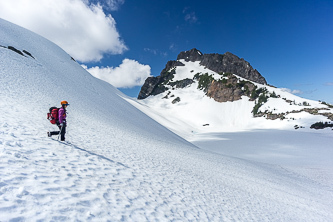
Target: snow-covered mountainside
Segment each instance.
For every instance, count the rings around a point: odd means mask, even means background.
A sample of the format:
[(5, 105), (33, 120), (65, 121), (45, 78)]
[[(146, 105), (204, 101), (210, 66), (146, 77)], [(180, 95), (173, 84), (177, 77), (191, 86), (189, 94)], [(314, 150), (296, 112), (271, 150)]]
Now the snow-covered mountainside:
[[(284, 90), (266, 84), (262, 84), (246, 79), (235, 74), (223, 72), (218, 73), (213, 71), (202, 65), (203, 61), (210, 65), (210, 62), (203, 59), (200, 51), (193, 49), (189, 52), (183, 52), (179, 55), (186, 54), (196, 61), (188, 61), (184, 59), (179, 59), (175, 61), (170, 61), (167, 65), (167, 70), (162, 71), (163, 79), (146, 81), (146, 85), (160, 81), (148, 92), (152, 93), (147, 97), (142, 96), (138, 102), (144, 106), (137, 105), (137, 107), (173, 131), (190, 140), (196, 133), (205, 132), (221, 132), (238, 131), (256, 129), (297, 129), (305, 127), (308, 128), (313, 124), (320, 121), (324, 122), (333, 121), (333, 107), (321, 102), (305, 99), (294, 95)], [(244, 61), (233, 55), (236, 61), (242, 61), (245, 68), (244, 73), (248, 73), (251, 66)], [(231, 62), (230, 66), (240, 67), (239, 63)], [(221, 63), (226, 64), (224, 57), (221, 55)], [(199, 55), (199, 58), (193, 58), (193, 55)], [(214, 60), (216, 56), (209, 58)], [(184, 125), (188, 127), (178, 127)], [(231, 56), (229, 52), (227, 56)]]
[[(332, 179), (326, 172), (333, 168), (311, 165), (316, 171), (315, 175), (292, 170), (282, 165), (265, 163), (258, 161), (231, 157), (198, 148), (172, 132), (149, 117), (129, 103), (130, 99), (109, 84), (93, 77), (60, 48), (47, 40), (27, 30), (0, 19), (0, 221), (332, 221), (333, 192)], [(66, 142), (60, 142), (55, 138), (47, 138), (46, 131), (56, 129), (46, 118), (49, 107), (58, 105), (64, 99), (70, 103), (68, 110)], [(330, 141), (332, 137), (320, 134), (319, 138)], [(186, 101), (184, 96), (178, 104)], [(210, 99), (202, 96), (203, 101)], [(201, 119), (205, 123), (210, 119)]]

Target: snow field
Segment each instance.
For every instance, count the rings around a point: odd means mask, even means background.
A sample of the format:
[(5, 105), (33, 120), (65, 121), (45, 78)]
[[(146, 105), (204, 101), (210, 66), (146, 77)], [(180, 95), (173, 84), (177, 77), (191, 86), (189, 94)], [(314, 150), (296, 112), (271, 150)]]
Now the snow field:
[[(167, 220), (169, 213), (173, 219), (179, 214), (179, 219), (185, 214), (190, 217), (191, 207), (187, 213), (182, 200), (188, 195), (178, 192), (165, 190), (163, 183), (154, 184), (146, 173), (138, 169), (129, 167), (108, 158), (68, 143), (41, 137), (40, 132), (24, 122), (25, 117), (18, 109), (13, 113), (6, 113), (2, 119), (1, 134), (1, 188), (1, 220), (53, 220), (60, 221), (76, 219), (97, 221), (116, 220), (134, 221), (141, 220), (153, 220), (159, 218)], [(17, 122), (13, 122), (10, 114), (20, 114)], [(175, 203), (175, 209), (170, 209), (169, 202)], [(136, 165), (131, 156), (131, 164)], [(7, 123), (6, 119), (12, 123)]]
[(321, 190), (317, 190), (318, 185), (305, 178), (301, 178), (277, 167), (243, 161), (204, 152), (197, 149), (192, 150), (150, 142), (148, 150), (143, 144), (133, 142), (131, 137), (127, 138), (128, 147), (118, 142), (105, 145), (108, 140), (97, 140), (86, 148), (81, 148), (91, 140), (82, 132), (82, 138), (70, 137), (73, 143), (63, 143), (44, 137), (41, 132), (42, 127), (36, 128), (23, 121), (27, 118), (21, 113), (22, 107), (18, 107), (10, 113), (5, 113), (1, 120), (1, 153), (0, 157), (1, 181), (0, 209), (3, 220), (51, 220), (60, 221), (76, 219), (94, 221), (120, 220), (131, 221), (167, 221), (178, 220), (213, 221), (254, 220), (258, 221), (273, 220), (289, 220), (307, 221), (309, 217), (324, 221), (324, 218), (333, 218), (326, 204), (332, 199)]
[[(277, 165), (231, 157), (199, 149), (154, 121), (124, 100), (125, 96), (110, 85), (94, 78), (57, 46), (34, 34), (0, 19), (0, 45), (11, 45), (21, 50), (26, 48), (36, 59), (26, 58), (0, 46), (0, 221), (328, 221), (333, 220), (332, 205), (332, 186), (323, 184)], [(50, 107), (65, 99), (69, 101), (68, 115), (67, 142), (63, 143), (46, 136), (46, 131), (57, 129), (46, 120), (46, 113)]]
[(212, 75), (214, 78), (218, 79), (222, 76), (215, 72), (208, 69), (202, 66), (201, 66), (199, 61), (193, 62), (187, 62), (183, 59), (179, 60), (179, 61), (186, 65), (184, 66), (177, 66), (176, 69), (176, 73), (177, 73), (172, 80), (172, 82), (178, 81), (180, 80), (187, 79), (185, 78), (193, 79), (194, 75), (198, 73), (202, 73), (203, 74), (208, 73), (208, 75)]
[[(333, 218), (328, 209), (331, 198), (322, 188), (318, 190), (318, 184), (273, 166), (244, 161), (204, 152), (198, 149), (189, 149), (176, 144), (172, 146), (163, 142), (149, 141), (141, 142), (127, 135), (127, 141), (103, 139), (105, 135), (103, 124), (91, 137), (82, 130), (78, 137), (69, 134), (75, 130), (69, 128), (68, 136), (73, 143), (62, 143), (46, 137), (42, 126), (36, 127), (25, 121), (27, 116), (19, 105), (15, 105), (10, 112), (5, 112), (1, 119), (1, 153), (0, 157), (1, 181), (0, 196), (2, 220), (51, 220), (60, 221), (72, 219), (94, 221), (120, 220), (131, 221), (159, 221), (186, 220), (203, 221), (266, 220), (275, 221), (288, 219), (302, 221), (314, 218), (324, 221), (324, 218)], [(8, 100), (1, 107), (2, 111), (13, 102)]]

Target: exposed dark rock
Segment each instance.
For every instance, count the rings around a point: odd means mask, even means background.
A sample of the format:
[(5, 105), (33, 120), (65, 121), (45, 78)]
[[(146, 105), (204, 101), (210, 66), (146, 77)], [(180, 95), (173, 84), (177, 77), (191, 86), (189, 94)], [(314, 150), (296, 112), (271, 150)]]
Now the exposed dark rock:
[[(173, 79), (175, 72), (173, 69), (177, 66), (183, 66), (185, 65), (178, 60), (184, 59), (186, 61), (200, 61), (201, 65), (209, 69), (218, 73), (226, 73), (235, 74), (248, 80), (262, 84), (267, 84), (265, 78), (247, 62), (245, 60), (238, 57), (229, 52), (222, 55), (220, 54), (203, 54), (195, 48), (188, 51), (181, 52), (177, 57), (177, 61), (169, 61), (161, 72), (160, 76), (147, 78), (138, 96), (138, 99), (144, 99), (151, 95), (156, 95), (164, 92), (168, 89), (165, 85), (175, 86), (178, 88), (183, 88), (193, 83), (195, 81), (188, 79), (175, 82), (168, 82)], [(208, 78), (206, 79), (202, 79), (201, 87), (207, 94), (209, 86), (213, 88), (210, 89), (209, 95), (218, 101), (233, 101), (239, 99), (241, 95), (246, 94), (238, 86), (226, 88), (220, 92), (218, 92), (218, 87), (223, 86), (223, 84), (217, 82), (212, 86), (211, 85), (213, 78)], [(227, 84), (232, 84), (235, 82), (230, 82)], [(222, 96), (225, 92), (226, 96)]]
[(208, 88), (207, 95), (208, 96), (212, 98), (216, 101), (219, 102), (223, 102), (240, 100), (242, 96), (249, 96), (251, 91), (255, 88), (255, 85), (248, 81), (240, 83), (238, 79), (234, 76), (230, 78), (225, 81), (213, 81)]
[(177, 60), (183, 59), (186, 61), (200, 61), (200, 64), (215, 72), (220, 73), (231, 73), (247, 79), (257, 83), (263, 84), (267, 84), (265, 78), (246, 61), (242, 58), (240, 58), (233, 54), (227, 51), (224, 55), (218, 54), (203, 54), (198, 50), (194, 48), (188, 51), (182, 52), (178, 55)]
[(21, 51), (17, 49), (12, 46), (8, 46), (8, 50), (9, 49), (23, 56), (25, 55), (21, 52)]
[(170, 94), (171, 94), (170, 90), (167, 95), (162, 98), (163, 99), (168, 99)]
[(166, 66), (162, 71), (160, 75), (161, 76), (153, 77), (148, 77), (145, 81), (144, 85), (142, 87), (138, 96), (138, 99), (144, 99), (151, 95), (156, 95), (164, 92), (168, 89), (165, 86), (169, 81), (173, 79), (175, 72), (174, 67), (177, 66), (184, 66), (184, 64), (178, 61), (169, 61), (166, 65)]
[(202, 61), (203, 57), (203, 54), (198, 50), (194, 48), (188, 51), (186, 51), (180, 52), (178, 56), (177, 55), (177, 60), (183, 59), (188, 62), (189, 61), (193, 62), (198, 61)]
[(23, 52), (19, 50), (12, 46), (7, 46), (9, 47), (1, 46), (0, 44), (0, 47), (7, 48), (10, 50), (11, 50), (25, 57), (26, 57), (25, 54), (35, 59), (31, 54), (32, 53), (27, 52), (29, 51), (23, 50)]
[(187, 78), (187, 79), (177, 81), (173, 82), (170, 82), (169, 85), (174, 87), (175, 86), (177, 88), (185, 88), (187, 86), (192, 84), (193, 82), (194, 84), (194, 80), (190, 79)]
[(309, 127), (312, 129), (317, 129), (315, 130), (322, 129), (329, 127), (333, 127), (333, 124), (328, 122), (322, 123), (324, 122), (317, 122), (313, 124)]
[[(322, 109), (316, 108), (305, 108), (300, 111), (303, 111), (307, 112), (313, 115), (321, 115), (326, 117), (330, 120), (333, 121), (333, 113), (329, 112), (329, 109), (321, 108)], [(323, 111), (327, 111), (328, 109), (328, 112), (319, 112), (320, 110)]]
[(163, 82), (163, 78), (160, 76), (157, 77), (148, 77), (145, 81), (144, 85), (142, 87), (138, 96), (138, 99), (144, 99), (151, 95), (156, 95), (165, 91), (167, 89), (163, 86), (165, 88), (161, 88), (163, 87), (158, 85)]
[(31, 57), (35, 59), (31, 54), (32, 53), (27, 52), (29, 51), (23, 50), (23, 54), (24, 53)]
[(180, 102), (180, 98), (178, 97), (176, 98), (172, 101), (172, 104), (174, 104), (178, 102)]
[(172, 61), (168, 61), (165, 68), (162, 70), (161, 74), (163, 74), (163, 73), (168, 71), (172, 68), (176, 67), (177, 66), (185, 66), (184, 64), (179, 61), (171, 60)]
[(293, 113), (297, 113), (306, 112), (313, 115), (321, 115), (326, 117), (330, 120), (333, 121), (333, 114), (329, 112), (322, 113), (324, 112), (318, 112), (327, 110), (329, 111), (329, 109), (325, 108), (306, 108), (299, 110), (295, 110), (288, 112), (284, 113), (280, 113), (274, 114), (270, 112), (264, 111), (266, 112), (259, 112), (254, 115), (254, 117), (266, 117), (266, 119), (274, 120), (277, 119), (281, 119), (281, 120), (285, 119), (288, 114)]

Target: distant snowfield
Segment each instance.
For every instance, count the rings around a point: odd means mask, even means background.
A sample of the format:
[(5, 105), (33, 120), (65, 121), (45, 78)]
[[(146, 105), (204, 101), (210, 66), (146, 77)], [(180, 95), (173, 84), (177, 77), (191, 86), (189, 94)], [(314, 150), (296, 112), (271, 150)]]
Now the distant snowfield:
[(230, 133), (211, 133), (198, 135), (196, 139), (192, 143), (203, 149), (228, 156), (279, 166), (306, 176), (328, 186), (333, 185), (333, 163), (332, 159), (333, 153), (332, 143), (333, 139), (333, 134), (332, 130), (323, 130), (318, 132), (308, 131), (269, 130), (255, 130), (253, 131)]
[[(312, 133), (306, 131), (256, 132), (246, 132), (214, 134), (200, 130), (200, 125), (211, 119), (203, 119), (198, 124), (198, 132), (192, 132), (192, 125), (174, 120), (179, 126), (179, 135), (186, 134), (197, 147), (175, 134), (132, 105), (135, 101), (127, 97), (110, 85), (93, 77), (56, 45), (26, 30), (0, 19), (0, 59), (0, 221), (333, 221), (333, 191), (332, 178), (328, 172), (332, 165), (328, 158), (323, 158), (320, 153), (331, 155), (331, 150), (327, 143), (332, 142), (331, 131)], [(58, 142), (56, 137), (51, 139), (46, 136), (46, 131), (56, 129), (45, 119), (49, 106), (57, 105), (64, 99), (69, 101), (67, 143)], [(295, 162), (273, 158), (279, 154), (294, 157), (303, 152), (302, 144), (308, 144), (304, 150), (307, 154)], [(36, 58), (25, 57), (4, 47), (13, 46), (20, 51), (26, 50)], [(151, 115), (170, 125), (170, 120), (164, 119), (157, 111)], [(301, 171), (305, 163), (316, 169)], [(313, 163), (307, 162), (312, 152)], [(314, 147), (316, 141), (321, 141), (321, 145)], [(148, 107), (139, 104), (141, 111)], [(281, 142), (285, 136), (291, 140)], [(275, 141), (274, 134), (279, 135)]]

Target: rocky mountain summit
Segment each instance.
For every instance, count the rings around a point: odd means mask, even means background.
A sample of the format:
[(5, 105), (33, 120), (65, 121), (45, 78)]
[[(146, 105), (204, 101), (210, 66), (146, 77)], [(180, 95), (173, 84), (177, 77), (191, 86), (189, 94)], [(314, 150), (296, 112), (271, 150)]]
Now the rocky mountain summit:
[(203, 54), (198, 50), (194, 48), (188, 51), (181, 52), (177, 58), (178, 61), (182, 59), (186, 61), (192, 61), (190, 62), (200, 61), (200, 65), (205, 66), (206, 68), (218, 73), (231, 73), (254, 82), (266, 85), (267, 83), (264, 77), (246, 61), (242, 58), (240, 58), (233, 54), (227, 51), (224, 55), (213, 53), (215, 54)]
[[(198, 49), (192, 49), (189, 51), (182, 52), (178, 55), (177, 60), (167, 62), (166, 66), (159, 76), (147, 78), (139, 94), (138, 99), (152, 107), (154, 103), (163, 104), (161, 107), (178, 110), (175, 113), (182, 107), (190, 107), (190, 104), (198, 104), (202, 103), (202, 98), (207, 98), (214, 103), (214, 107), (218, 104), (228, 106), (232, 104), (244, 104), (231, 110), (248, 110), (244, 113), (239, 116), (245, 116), (249, 114), (253, 117), (264, 117), (265, 119), (274, 120), (278, 119), (282, 120), (291, 121), (295, 120), (295, 115), (306, 113), (313, 116), (322, 116), (333, 122), (333, 114), (332, 110), (333, 106), (325, 103), (308, 100), (294, 95), (276, 87), (267, 84), (265, 78), (246, 61), (229, 52), (222, 54), (202, 54)], [(227, 117), (233, 113), (226, 113)], [(198, 118), (199, 114), (192, 118)], [(193, 109), (188, 108), (192, 113)], [(227, 121), (229, 120), (224, 120), (223, 125)], [(212, 116), (211, 112), (208, 116)]]
[[(188, 51), (181, 52), (178, 56), (176, 61), (169, 61), (161, 72), (160, 76), (147, 78), (138, 96), (138, 99), (144, 99), (151, 95), (156, 95), (165, 92), (168, 88), (165, 84), (170, 84), (178, 88), (182, 88), (193, 83), (194, 79), (186, 79), (174, 83), (168, 82), (174, 78), (173, 77), (175, 73), (175, 67), (185, 65), (180, 61), (193, 62), (199, 61), (201, 65), (214, 72), (228, 75), (229, 74), (234, 74), (245, 79), (261, 84), (266, 85), (267, 83), (264, 77), (246, 61), (229, 52), (222, 55), (220, 54), (203, 54), (195, 48)], [(210, 82), (205, 89), (211, 96), (219, 94), (220, 95), (225, 94), (224, 99), (217, 98), (216, 100), (220, 102), (227, 101), (233, 101), (239, 99), (243, 95), (238, 88), (230, 87), (235, 80), (231, 80), (225, 83), (230, 86), (223, 92), (216, 92), (217, 88), (223, 90), (223, 86), (221, 89), (221, 83), (214, 83)]]

